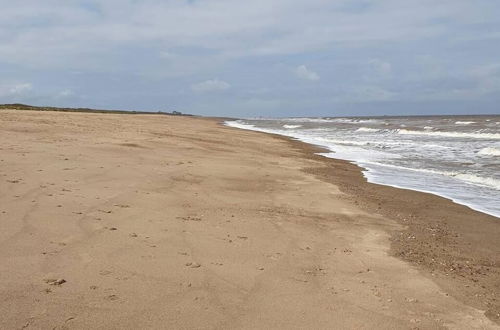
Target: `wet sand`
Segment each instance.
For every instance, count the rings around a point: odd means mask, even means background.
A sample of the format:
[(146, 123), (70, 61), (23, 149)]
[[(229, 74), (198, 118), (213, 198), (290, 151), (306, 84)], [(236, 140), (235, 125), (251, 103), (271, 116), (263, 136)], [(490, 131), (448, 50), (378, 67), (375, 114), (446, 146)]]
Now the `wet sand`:
[(158, 115), (92, 114), (1, 110), (0, 115), (0, 314), (0, 328), (76, 329), (197, 328), (250, 329), (289, 328), (424, 329), (448, 328), (469, 329), (494, 329), (499, 295), (498, 248), (495, 239), (500, 232), (498, 220), (432, 195), (365, 183), (357, 166), (313, 155), (313, 147), (276, 136), (224, 127), (215, 119), (193, 118)]

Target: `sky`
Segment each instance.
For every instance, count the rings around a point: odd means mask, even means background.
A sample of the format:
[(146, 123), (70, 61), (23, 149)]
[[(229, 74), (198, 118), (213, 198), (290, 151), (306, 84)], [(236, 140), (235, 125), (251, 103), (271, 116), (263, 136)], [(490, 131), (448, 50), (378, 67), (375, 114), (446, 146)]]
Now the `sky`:
[(491, 0), (226, 0), (0, 0), (0, 103), (23, 103), (39, 105), (158, 111), (177, 111), (200, 115), (246, 117), (444, 114), (500, 114), (500, 1)]

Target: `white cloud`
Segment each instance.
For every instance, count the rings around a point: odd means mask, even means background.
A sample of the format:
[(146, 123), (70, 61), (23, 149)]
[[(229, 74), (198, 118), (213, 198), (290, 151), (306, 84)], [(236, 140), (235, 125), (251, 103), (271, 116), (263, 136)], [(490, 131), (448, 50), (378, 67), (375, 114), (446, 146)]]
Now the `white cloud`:
[(224, 81), (217, 79), (210, 79), (212, 80), (207, 80), (202, 82), (191, 85), (192, 90), (196, 92), (204, 92), (221, 91), (229, 89), (231, 86), (230, 84)]
[(313, 81), (316, 81), (320, 79), (320, 77), (317, 73), (313, 71), (308, 69), (305, 65), (299, 65), (295, 70), (296, 76), (302, 79)]
[(23, 83), (19, 84), (16, 84), (9, 88), (9, 94), (16, 95), (22, 94), (32, 90), (32, 84), (30, 83)]
[(7, 97), (12, 97), (21, 96), (26, 94), (30, 92), (33, 88), (32, 84), (30, 83), (11, 83), (9, 84), (0, 84), (0, 96)]

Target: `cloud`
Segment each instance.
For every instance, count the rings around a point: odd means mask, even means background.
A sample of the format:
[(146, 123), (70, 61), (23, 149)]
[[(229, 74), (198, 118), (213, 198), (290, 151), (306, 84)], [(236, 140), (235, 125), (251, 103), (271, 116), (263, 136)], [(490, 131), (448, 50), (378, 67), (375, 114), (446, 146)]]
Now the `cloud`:
[(305, 65), (299, 65), (295, 70), (295, 72), (296, 76), (300, 78), (305, 80), (316, 81), (320, 79), (320, 77), (317, 73), (313, 71), (308, 69)]
[[(74, 66), (85, 66), (92, 63), (94, 58), (124, 45), (139, 48), (149, 44), (159, 45), (166, 52), (180, 47), (211, 50), (214, 56), (222, 56), (229, 58), (270, 55), (281, 55), (309, 53), (330, 48), (334, 44), (368, 44), (374, 41), (385, 42), (423, 39), (444, 34), (448, 28), (443, 24), (428, 24), (434, 20), (454, 20), (461, 22), (471, 20), (464, 12), (469, 12), (472, 19), (481, 12), (481, 6), (462, 0), (454, 1), (452, 6), (446, 1), (441, 4), (433, 4), (433, 11), (427, 10), (431, 0), (410, 0), (403, 6), (392, 0), (377, 1), (368, 6), (356, 2), (346, 11), (346, 1), (311, 0), (306, 2), (277, 0), (271, 4), (266, 0), (249, 1), (244, 3), (227, 0), (219, 0), (196, 2), (151, 0), (147, 1), (115, 0), (84, 2), (95, 4), (91, 6), (76, 5), (73, 1), (54, 0), (49, 4), (31, 0), (3, 4), (0, 16), (0, 25), (3, 31), (0, 38), (0, 58), (13, 63), (27, 63), (38, 66), (61, 67), (70, 63)], [(122, 17), (130, 17), (125, 22)]]
[(224, 81), (216, 79), (211, 79), (213, 80), (208, 80), (198, 83), (191, 85), (191, 89), (196, 92), (208, 92), (221, 91), (229, 89), (231, 86), (230, 84)]
[(0, 84), (0, 96), (5, 97), (15, 97), (25, 95), (31, 91), (32, 91), (33, 87), (31, 83), (10, 83), (5, 84)]
[(18, 83), (0, 83), (0, 103), (17, 103), (36, 104), (60, 106), (77, 106), (75, 102), (80, 101), (81, 97), (76, 94), (72, 89), (49, 86), (44, 88), (44, 86), (37, 84), (36, 88), (34, 88), (33, 84), (28, 82), (22, 82)]
[[(476, 111), (486, 112), (483, 107), (500, 100), (497, 64), (500, 51), (500, 2), (488, 0), (406, 0), (308, 0), (257, 0), (244, 2), (231, 0), (191, 1), (75, 0), (23, 1), (3, 1), (0, 13), (0, 70), (4, 84), (0, 83), (0, 102), (12, 101), (86, 105), (112, 108), (133, 107), (152, 110), (166, 106), (202, 114), (231, 114), (244, 116), (248, 109), (263, 115), (286, 115), (291, 106), (310, 115), (326, 115), (341, 102), (351, 105), (357, 100), (378, 104), (396, 99), (400, 103), (395, 111), (406, 111), (405, 102), (437, 98), (441, 103), (435, 111), (456, 105), (457, 101), (466, 98), (477, 102)], [(211, 94), (202, 101), (188, 97), (192, 92)], [(262, 97), (266, 102), (249, 102), (253, 97)], [(333, 91), (344, 91), (339, 93), (332, 104)], [(498, 109), (491, 106), (487, 111), (498, 113)], [(222, 77), (226, 80), (210, 79), (206, 77)], [(77, 96), (63, 91), (78, 91)], [(233, 104), (251, 104), (239, 108)]]
[(23, 94), (32, 90), (32, 88), (33, 88), (31, 83), (19, 83), (21, 84), (16, 84), (10, 87), (9, 92), (9, 94), (16, 95), (18, 95)]

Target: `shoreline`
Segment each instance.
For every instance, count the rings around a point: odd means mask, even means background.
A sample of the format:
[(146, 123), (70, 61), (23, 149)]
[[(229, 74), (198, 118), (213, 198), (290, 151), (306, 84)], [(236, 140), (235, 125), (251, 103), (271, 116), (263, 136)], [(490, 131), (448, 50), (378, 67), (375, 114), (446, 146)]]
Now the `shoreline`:
[[(239, 119), (225, 120), (222, 124), (231, 127), (265, 133), (278, 135), (305, 143), (321, 149), (318, 153), (322, 156), (338, 160), (344, 160), (354, 164), (360, 168), (365, 179), (370, 183), (406, 190), (410, 190), (419, 192), (432, 194), (452, 201), (454, 203), (465, 206), (475, 211), (498, 218), (500, 222), (500, 213), (496, 214), (493, 212), (488, 211), (488, 208), (480, 205), (476, 205), (470, 202), (465, 199), (463, 200), (453, 197), (453, 195), (449, 195), (449, 192), (445, 193), (438, 190), (426, 190), (398, 184), (385, 183), (372, 178), (370, 178), (370, 172), (376, 172), (373, 168), (367, 167), (355, 160), (344, 158), (339, 158), (335, 157), (335, 152), (331, 150), (328, 146), (314, 143), (315, 142), (309, 142), (305, 139), (298, 138), (292, 135), (283, 134), (277, 133), (260, 128), (253, 128), (253, 125), (247, 126), (238, 124), (234, 126), (230, 123), (237, 123)], [(408, 168), (407, 171), (412, 172), (419, 172), (419, 170)], [(390, 116), (390, 118), (398, 118), (398, 116)], [(374, 116), (368, 118), (383, 118)], [(442, 118), (447, 116), (438, 116)], [(345, 119), (350, 117), (341, 117)], [(433, 116), (425, 116), (429, 118)], [(458, 116), (450, 116), (454, 118)], [(417, 116), (409, 116), (412, 117), (419, 117)]]
[[(0, 222), (4, 225), (0, 235), (0, 300), (0, 328), (184, 328), (250, 329), (261, 328), (345, 328), (498, 329), (491, 317), (497, 306), (493, 297), (482, 292), (497, 293), (498, 265), (484, 266), (496, 261), (498, 224), (449, 201), (430, 195), (366, 183), (358, 166), (314, 154), (318, 148), (285, 137), (221, 126), (220, 119), (172, 116), (20, 111), (0, 111)], [(446, 276), (444, 270), (449, 263), (459, 270), (462, 263), (472, 269), (472, 274), (455, 271)], [(433, 277), (425, 267), (429, 266), (436, 266)], [(470, 225), (471, 218), (482, 226)]]
[[(284, 140), (297, 149), (307, 157), (324, 163), (324, 168), (311, 168), (303, 171), (314, 175), (322, 180), (336, 185), (353, 199), (355, 205), (369, 212), (375, 212), (396, 221), (406, 228), (391, 235), (391, 254), (416, 266), (425, 271), (428, 276), (456, 298), (474, 307), (485, 310), (490, 319), (500, 324), (500, 247), (497, 240), (500, 235), (500, 218), (474, 209), (467, 205), (458, 203), (451, 199), (433, 193), (369, 182), (363, 173), (364, 168), (350, 161), (320, 155), (328, 149), (279, 134), (256, 131), (257, 133), (268, 134), (275, 138)], [(342, 174), (332, 173), (336, 168), (342, 168)], [(446, 214), (449, 210), (453, 214)]]

